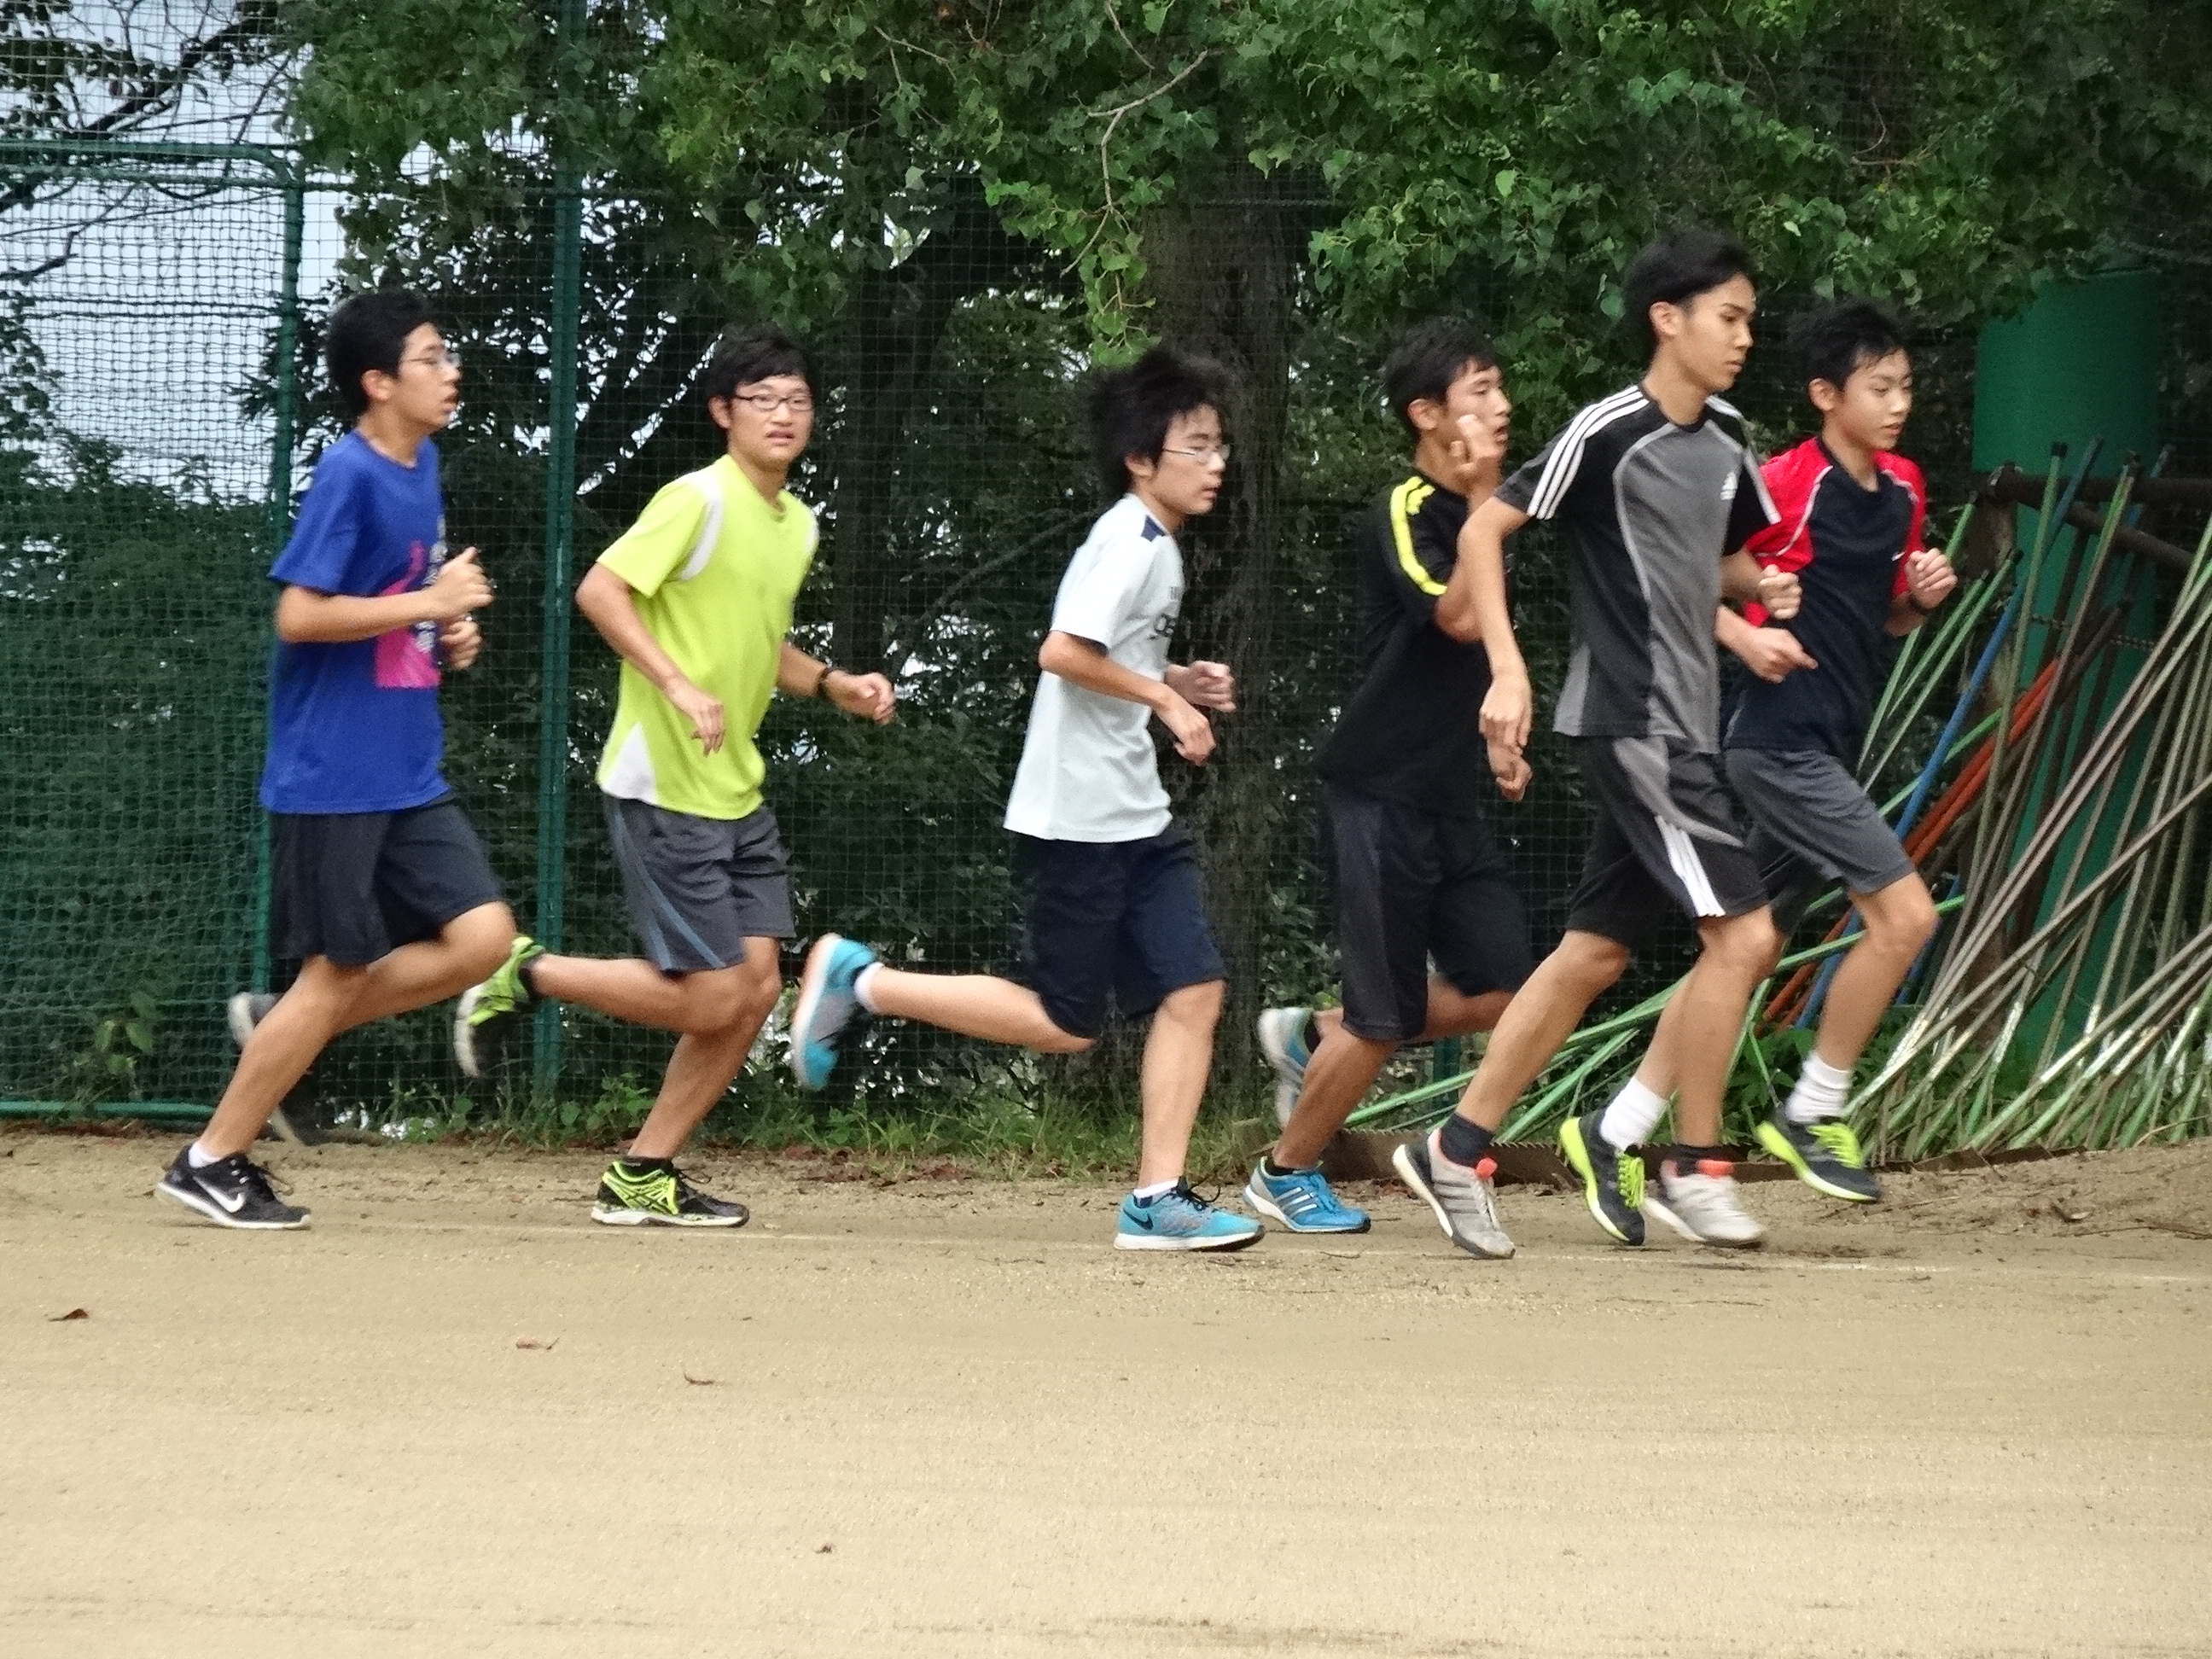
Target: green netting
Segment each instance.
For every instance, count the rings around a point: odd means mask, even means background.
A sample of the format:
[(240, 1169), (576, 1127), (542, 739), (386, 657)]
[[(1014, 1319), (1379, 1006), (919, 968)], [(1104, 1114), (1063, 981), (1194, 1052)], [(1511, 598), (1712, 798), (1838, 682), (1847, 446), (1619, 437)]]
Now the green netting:
[(210, 1097), (228, 1068), (219, 1006), (253, 973), (259, 822), (253, 796), (262, 739), (274, 420), (248, 414), (240, 398), (276, 342), (287, 278), (284, 191), (251, 158), (178, 159), (155, 154), (112, 158), (104, 172), (76, 159), (13, 159), (0, 314), (0, 726), (9, 799), (0, 818), (0, 1096)]
[[(0, 1098), (213, 1098), (228, 1069), (222, 1002), (257, 973), (258, 812), (272, 475), (295, 493), (343, 422), (316, 368), (317, 322), (346, 287), (397, 280), (426, 291), (464, 354), (464, 411), (441, 444), (453, 544), (479, 545), (499, 585), (483, 665), (447, 682), (450, 775), (487, 836), (526, 927), (548, 909), (540, 830), (555, 803), (566, 948), (608, 955), (632, 949), (592, 776), (616, 678), (608, 650), (547, 585), (556, 556), (581, 569), (665, 480), (711, 458), (718, 438), (688, 393), (717, 331), (750, 314), (720, 240), (688, 204), (595, 186), (583, 198), (579, 305), (558, 315), (553, 181), (530, 159), (459, 218), (438, 181), (372, 197), (333, 185), (290, 196), (256, 165), (140, 154), (11, 162), (6, 284), (0, 286), (0, 723), (13, 775), (0, 854)], [(830, 397), (795, 489), (821, 511), (823, 550), (799, 608), (800, 642), (843, 665), (894, 672), (902, 706), (889, 732), (780, 699), (763, 732), (770, 798), (793, 852), (803, 933), (833, 926), (936, 969), (1002, 968), (1012, 959), (1006, 839), (998, 826), (1035, 678), (1035, 653), (1061, 567), (1100, 505), (1079, 453), (1075, 414), (1088, 337), (1079, 296), (1062, 266), (976, 214), (795, 319), (820, 348)], [(1200, 830), (1237, 996), (1219, 1048), (1224, 1088), (1249, 1098), (1256, 1082), (1249, 1017), (1266, 1003), (1332, 990), (1310, 762), (1346, 691), (1352, 622), (1343, 524), (1404, 462), (1372, 380), (1383, 338), (1333, 313), (1296, 252), (1278, 265), (1264, 331), (1224, 323), (1204, 268), (1164, 292), (1159, 321), (1231, 359), (1236, 471), (1222, 511), (1189, 532), (1185, 650), (1231, 660), (1244, 689), (1212, 767), (1165, 766), (1181, 811)], [(884, 1026), (818, 1109), (935, 1112), (969, 1097), (1109, 1085), (1128, 1075), (1126, 1044), (1076, 1061), (1036, 1062), (912, 1026)], [(427, 1013), (349, 1036), (320, 1068), (327, 1102), (434, 1110), (459, 1091), (441, 1014)], [(1528, 890), (1537, 947), (1556, 937), (1583, 845), (1585, 811), (1555, 741), (1540, 734), (1532, 797), (1497, 820)], [(1913, 441), (1945, 508), (1966, 490), (1972, 337), (1926, 341)], [(557, 1090), (588, 1100), (625, 1077), (650, 1091), (671, 1040), (564, 1010)], [(1517, 612), (1546, 697), (1565, 673), (1565, 594), (1559, 550), (1535, 529), (1518, 550)], [(1770, 352), (1739, 399), (1771, 443), (1803, 430), (1798, 393)], [(302, 216), (299, 380), (283, 373), (288, 207)], [(575, 409), (574, 513), (548, 514), (555, 404)], [(1270, 223), (1295, 251), (1302, 204), (1224, 203), (1210, 216), (1229, 238)], [(1690, 947), (1686, 929), (1649, 954), (1609, 1006), (1625, 1006), (1671, 979)], [(758, 1104), (784, 1086), (765, 1062), (739, 1082), (732, 1111)], [(2200, 316), (2206, 288), (2177, 254), (2178, 318)], [(580, 367), (574, 389), (553, 385), (556, 343), (572, 326)], [(2202, 392), (2178, 350), (2175, 410), (2199, 409)], [(548, 721), (567, 735), (562, 775), (542, 775)], [(1544, 435), (1528, 421), (1516, 436), (1516, 459)], [(1769, 295), (1777, 320), (1804, 296)], [(525, 1054), (502, 1086), (529, 1085)]]

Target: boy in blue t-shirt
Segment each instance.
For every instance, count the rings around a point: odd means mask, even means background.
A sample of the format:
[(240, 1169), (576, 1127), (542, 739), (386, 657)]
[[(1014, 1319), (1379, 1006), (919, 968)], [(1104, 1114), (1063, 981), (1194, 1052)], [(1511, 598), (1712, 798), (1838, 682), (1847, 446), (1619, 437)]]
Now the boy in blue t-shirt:
[(516, 928), (483, 848), (441, 774), (442, 730), (436, 697), (442, 667), (470, 667), (483, 643), (471, 614), (492, 599), (474, 548), (447, 559), (434, 435), (448, 425), (458, 401), (459, 362), (416, 295), (381, 291), (352, 297), (332, 312), (328, 328), (329, 367), (357, 425), (319, 461), (293, 536), (270, 572), (278, 583), (270, 739), (259, 799), (272, 816), (271, 945), (276, 957), (302, 963), (296, 981), (280, 999), (236, 999), (231, 1024), (244, 1046), (233, 1077), (200, 1139), (179, 1152), (156, 1190), (224, 1226), (270, 1230), (306, 1226), (307, 1212), (283, 1202), (246, 1150), (326, 1045), (343, 1030), (453, 997), (503, 961)]

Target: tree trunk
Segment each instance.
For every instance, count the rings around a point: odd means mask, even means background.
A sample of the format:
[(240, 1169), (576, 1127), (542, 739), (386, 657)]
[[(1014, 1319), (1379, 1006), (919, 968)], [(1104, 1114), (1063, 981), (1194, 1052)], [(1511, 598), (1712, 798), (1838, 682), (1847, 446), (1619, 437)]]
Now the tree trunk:
[(1237, 675), (1238, 713), (1217, 719), (1218, 750), (1202, 773), (1166, 759), (1180, 811), (1196, 827), (1205, 846), (1211, 915), (1231, 970), (1230, 994), (1216, 1054), (1217, 1093), (1240, 1107), (1257, 1091), (1261, 1062), (1249, 1033), (1261, 1006), (1272, 869), (1284, 812), (1278, 776), (1276, 571), (1285, 533), (1283, 480), (1299, 223), (1259, 176), (1245, 169), (1224, 181), (1239, 194), (1233, 204), (1162, 211), (1144, 226), (1152, 323), (1164, 343), (1212, 357), (1228, 373), (1224, 426), (1235, 455), (1214, 513), (1187, 527), (1183, 641), (1177, 656), (1224, 660)]

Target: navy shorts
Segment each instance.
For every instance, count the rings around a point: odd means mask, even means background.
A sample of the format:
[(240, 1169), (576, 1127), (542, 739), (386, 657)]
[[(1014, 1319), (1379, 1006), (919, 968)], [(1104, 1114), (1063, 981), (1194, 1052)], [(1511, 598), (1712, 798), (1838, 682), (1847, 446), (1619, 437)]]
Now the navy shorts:
[(505, 896), (481, 840), (456, 800), (450, 797), (422, 806), (390, 812), (270, 816), (272, 861), (270, 927), (271, 952), (279, 961), (302, 962), (319, 955), (340, 966), (365, 966), (404, 945), (434, 939), (448, 921), (486, 904), (503, 902)]
[(1130, 1018), (1148, 1014), (1175, 990), (1226, 979), (1226, 970), (1207, 923), (1197, 848), (1188, 833), (1172, 824), (1159, 835), (1137, 842), (1093, 843), (1017, 836), (1017, 879), (1024, 903), (1023, 979), (1039, 996), (1053, 1024), (1073, 1036), (1094, 1039), (1103, 1031), (1110, 1003)]
[(633, 927), (653, 964), (667, 973), (712, 972), (743, 963), (748, 939), (787, 939), (795, 933), (787, 859), (775, 820), (764, 805), (742, 819), (723, 820), (683, 813), (636, 800), (609, 796), (605, 804), (611, 840)]
[(1480, 818), (1443, 814), (1325, 785), (1328, 848), (1346, 1030), (1369, 1041), (1407, 1042), (1419, 1037), (1427, 1021), (1428, 976), (1431, 957), (1438, 975), (1464, 996), (1516, 990), (1532, 970), (1526, 916), (1519, 888)]
[(1582, 876), (1571, 902), (1568, 930), (1592, 933), (1634, 949), (1671, 915), (1686, 915), (1692, 921), (1749, 914), (1766, 905), (1766, 890), (1721, 781), (1719, 757), (1653, 738), (1575, 738), (1569, 741), (1599, 814)]

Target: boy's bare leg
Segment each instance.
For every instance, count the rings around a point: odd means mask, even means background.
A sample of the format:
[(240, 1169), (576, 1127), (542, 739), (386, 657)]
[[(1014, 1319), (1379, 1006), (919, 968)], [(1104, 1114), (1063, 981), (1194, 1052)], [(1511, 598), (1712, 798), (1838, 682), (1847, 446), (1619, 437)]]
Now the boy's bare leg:
[(1704, 949), (1686, 981), (1671, 1000), (1669, 1012), (1680, 1008), (1674, 1033), (1678, 1131), (1683, 1145), (1710, 1147), (1719, 1143), (1726, 1082), (1752, 993), (1771, 968), (1780, 943), (1769, 911), (1763, 907), (1743, 915), (1702, 920), (1698, 926)]
[[(753, 955), (754, 946), (775, 941), (747, 940), (747, 960), (727, 969), (671, 973), (641, 958), (592, 958), (546, 955), (530, 963), (530, 979), (536, 995), (590, 1008), (627, 1023), (685, 1034), (719, 1035), (728, 1030), (759, 992), (761, 973)], [(780, 964), (771, 963), (778, 973), (768, 1001), (770, 1011), (781, 991)]]
[(503, 903), (480, 906), (448, 922), (436, 939), (401, 946), (371, 965), (340, 966), (320, 956), (308, 959), (295, 982), (254, 1028), (220, 1101), (197, 1144), (204, 1153), (219, 1158), (247, 1150), (273, 1112), (337, 1035), (362, 1024), (444, 1000), (484, 977), (503, 960), (514, 933), (513, 917)]
[(1571, 929), (1511, 1000), (1492, 1033), (1482, 1060), (1456, 1109), (1456, 1115), (1494, 1133), (1519, 1097), (1551, 1061), (1583, 1018), (1590, 1003), (1617, 981), (1630, 959), (1627, 947), (1596, 933)]
[(1814, 1051), (1826, 1064), (1847, 1075), (1856, 1066), (1921, 951), (1936, 930), (1939, 919), (1926, 886), (1916, 872), (1871, 894), (1853, 896), (1865, 933), (1844, 956), (1828, 992), (1820, 1021)]
[(749, 938), (744, 963), (727, 969), (682, 975), (680, 981), (691, 996), (685, 1012), (696, 1018), (719, 1012), (720, 1022), (705, 1029), (683, 1028), (654, 1104), (627, 1154), (634, 1159), (672, 1158), (736, 1078), (781, 990), (780, 946), (773, 939)]
[(1167, 995), (1154, 1013), (1142, 1060), (1143, 1135), (1137, 1184), (1141, 1187), (1176, 1180), (1184, 1174), (1188, 1142), (1211, 1069), (1215, 1030), (1224, 998), (1224, 982), (1218, 980), (1183, 988)]
[[(1307, 1066), (1297, 1105), (1273, 1152), (1278, 1168), (1307, 1168), (1317, 1164), (1328, 1142), (1342, 1127), (1399, 1042), (1360, 1037), (1345, 1028), (1340, 1010), (1332, 1009), (1315, 1017), (1322, 1039)], [(1426, 1022), (1419, 1040), (1430, 1041), (1494, 1029), (1512, 997), (1504, 991), (1468, 996), (1433, 978), (1429, 983)]]
[[(1070, 1034), (1053, 1023), (1036, 993), (1012, 981), (988, 975), (950, 975), (919, 973), (878, 966), (867, 981), (866, 992), (877, 1014), (913, 1020), (980, 1039), (1050, 1053), (1079, 1053), (1090, 1049), (1096, 1039)], [(1206, 1040), (1210, 1056), (1211, 1030)]]

